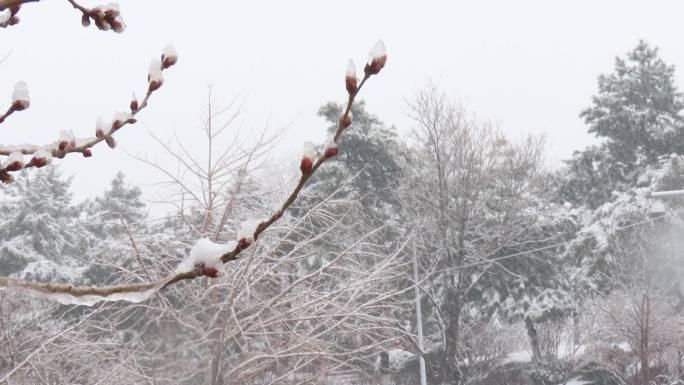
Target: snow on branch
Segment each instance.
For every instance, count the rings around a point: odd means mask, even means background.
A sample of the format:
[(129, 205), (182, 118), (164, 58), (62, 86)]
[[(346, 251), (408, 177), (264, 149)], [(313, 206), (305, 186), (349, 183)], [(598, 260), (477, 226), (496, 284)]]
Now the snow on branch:
[[(111, 3), (91, 8), (84, 7), (73, 0), (66, 0), (69, 4), (82, 13), (81, 22), (84, 27), (90, 26), (92, 21), (99, 30), (106, 31), (111, 30), (115, 32), (120, 33), (124, 31), (126, 26), (120, 13), (119, 7), (117, 3)], [(0, 16), (0, 27), (5, 28), (17, 24), (20, 20), (18, 14), (22, 4), (41, 1), (39, 0), (0, 0), (0, 12), (4, 12)]]
[[(350, 87), (352, 65), (345, 75), (345, 85), (348, 95), (347, 105), (338, 122), (338, 126), (333, 136), (326, 141), (319, 152), (312, 143), (305, 143), (305, 148), (300, 167), (301, 174), (297, 184), (284, 201), (268, 218), (261, 220), (249, 220), (241, 226), (236, 243), (225, 245), (216, 244), (206, 239), (199, 240), (187, 258), (183, 260), (172, 275), (155, 282), (119, 285), (102, 287), (78, 287), (67, 284), (37, 283), (14, 278), (0, 277), (0, 288), (12, 289), (65, 303), (91, 305), (99, 301), (115, 301), (124, 300), (134, 302), (143, 301), (155, 292), (178, 282), (204, 276), (212, 278), (217, 277), (220, 264), (237, 260), (241, 252), (250, 247), (266, 229), (282, 217), (285, 211), (295, 202), (306, 183), (327, 160), (337, 155), (338, 149), (337, 140), (352, 122), (351, 109), (355, 99), (368, 79), (379, 72), (384, 67), (387, 58), (383, 44), (380, 40), (372, 50), (369, 62), (365, 65), (364, 76), (356, 87)], [(111, 135), (111, 131), (102, 130), (97, 138), (82, 144), (73, 145), (67, 138), (65, 148), (52, 151), (59, 155), (83, 150)], [(155, 63), (148, 79), (150, 83), (147, 94), (139, 109), (144, 108), (150, 95), (154, 88), (153, 83), (163, 81)], [(163, 70), (170, 61), (163, 56), (160, 63)], [(166, 57), (172, 54), (175, 62), (175, 50), (165, 50)], [(0, 149), (0, 155), (5, 155), (9, 149)], [(121, 121), (122, 125), (130, 122), (129, 120)]]
[[(177, 62), (177, 55), (173, 46), (169, 45), (164, 50), (160, 60), (154, 59), (149, 69), (147, 90), (142, 101), (138, 102), (134, 94), (129, 106), (129, 110), (115, 113), (111, 120), (97, 119), (94, 137), (76, 138), (71, 130), (61, 132), (57, 140), (48, 144), (40, 146), (27, 144), (0, 146), (0, 156), (15, 157), (12, 163), (4, 162), (0, 168), (0, 182), (9, 183), (13, 179), (10, 173), (26, 168), (34, 167), (38, 168), (47, 165), (51, 158), (62, 158), (71, 153), (80, 153), (85, 158), (93, 156), (91, 148), (103, 141), (111, 148), (115, 148), (116, 144), (113, 136), (118, 130), (127, 125), (136, 123), (136, 115), (148, 106), (148, 101), (152, 94), (160, 88), (163, 83), (162, 72)], [(15, 87), (10, 106), (4, 114), (0, 116), (0, 125), (10, 115), (15, 112), (24, 110), (30, 106), (28, 87), (25, 82), (21, 81)], [(30, 156), (29, 161), (24, 162), (23, 156)], [(21, 159), (16, 158), (21, 155)]]

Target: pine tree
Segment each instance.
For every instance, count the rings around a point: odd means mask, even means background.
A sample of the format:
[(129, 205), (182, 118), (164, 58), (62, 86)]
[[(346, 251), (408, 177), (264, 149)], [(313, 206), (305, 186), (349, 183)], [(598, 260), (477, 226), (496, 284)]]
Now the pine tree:
[(684, 100), (675, 83), (673, 66), (668, 65), (659, 57), (657, 48), (652, 47), (642, 41), (624, 58), (616, 57), (614, 73), (599, 76), (599, 93), (592, 98), (592, 105), (579, 114), (589, 127), (589, 132), (604, 140), (601, 144), (576, 153), (568, 163), (569, 180), (562, 193), (564, 198), (572, 202), (587, 204), (594, 208), (611, 199), (613, 190), (622, 190), (634, 184), (645, 167), (656, 165), (660, 157), (674, 153), (679, 154), (684, 153), (684, 129), (681, 113), (684, 108)]
[(39, 280), (73, 278), (80, 274), (70, 268), (77, 265), (77, 261), (85, 259), (83, 253), (87, 246), (87, 231), (80, 225), (78, 208), (71, 204), (72, 195), (70, 191), (71, 178), (63, 178), (58, 168), (53, 166), (30, 173), (24, 172), (16, 182), (2, 187), (2, 192), (8, 197), (0, 203), (3, 220), (0, 224), (2, 275), (14, 274)]

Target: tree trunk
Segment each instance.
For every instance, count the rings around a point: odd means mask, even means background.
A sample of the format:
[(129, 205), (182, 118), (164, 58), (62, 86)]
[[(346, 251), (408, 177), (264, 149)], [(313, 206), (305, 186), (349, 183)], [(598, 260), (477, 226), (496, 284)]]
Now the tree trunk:
[(533, 355), (532, 358), (532, 362), (538, 366), (541, 362), (542, 357), (539, 340), (538, 333), (536, 330), (534, 323), (530, 317), (526, 317), (524, 322), (528, 336), (529, 337)]
[(645, 293), (642, 294), (640, 331), (640, 353), (639, 351), (641, 369), (642, 385), (649, 385), (650, 378), (649, 361), (649, 329), (650, 307), (650, 301), (648, 295)]

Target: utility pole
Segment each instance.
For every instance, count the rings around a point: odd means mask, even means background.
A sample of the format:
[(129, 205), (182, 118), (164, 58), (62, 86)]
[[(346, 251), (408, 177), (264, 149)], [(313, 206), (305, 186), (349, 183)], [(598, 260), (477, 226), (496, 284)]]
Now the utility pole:
[(414, 281), (415, 289), (416, 317), (417, 323), (418, 345), (419, 349), (420, 383), (422, 385), (427, 385), (425, 362), (423, 355), (424, 348), (423, 343), (422, 316), (420, 298), (420, 294), (418, 284), (419, 280), (418, 273), (418, 261), (416, 249), (415, 236), (412, 236), (413, 248), (412, 246), (413, 258)]

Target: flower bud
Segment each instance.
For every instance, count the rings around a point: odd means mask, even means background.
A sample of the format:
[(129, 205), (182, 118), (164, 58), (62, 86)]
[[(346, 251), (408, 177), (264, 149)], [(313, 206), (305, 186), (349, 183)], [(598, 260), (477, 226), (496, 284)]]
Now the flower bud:
[(169, 44), (164, 49), (161, 58), (161, 65), (163, 69), (167, 69), (177, 63), (178, 57), (177, 51), (173, 45)]
[(370, 56), (369, 61), (366, 65), (364, 69), (366, 76), (374, 75), (380, 72), (381, 69), (385, 66), (387, 58), (386, 49), (382, 40), (378, 40), (372, 49), (369, 55)]
[(303, 154), (300, 165), (300, 169), (303, 174), (308, 174), (312, 172), (314, 159), (316, 154), (315, 147), (313, 143), (309, 141), (304, 143)]
[(350, 110), (350, 112), (341, 116), (339, 122), (340, 127), (345, 128), (349, 127), (352, 123), (353, 117), (353, 115)]
[(218, 276), (218, 269), (215, 267), (203, 267), (202, 271), (203, 275), (212, 278), (217, 278)]
[(327, 141), (326, 143), (325, 150), (324, 154), (326, 158), (330, 158), (336, 156), (338, 153), (338, 146), (335, 141), (333, 137), (330, 137)]
[(86, 158), (92, 157), (92, 152), (90, 148), (87, 148), (82, 151), (82, 154), (85, 159)]
[(358, 81), (356, 75), (356, 69), (354, 64), (352, 60), (349, 60), (346, 73), (345, 80), (346, 89), (350, 95), (356, 94), (358, 90)]
[(137, 99), (135, 95), (135, 93), (133, 93), (132, 98), (130, 104), (130, 109), (132, 113), (133, 113), (137, 112), (139, 108), (139, 104)]

